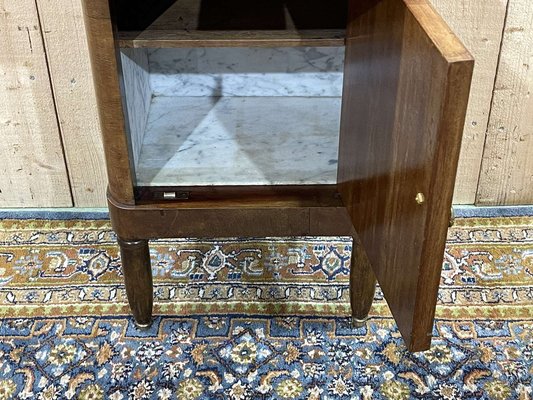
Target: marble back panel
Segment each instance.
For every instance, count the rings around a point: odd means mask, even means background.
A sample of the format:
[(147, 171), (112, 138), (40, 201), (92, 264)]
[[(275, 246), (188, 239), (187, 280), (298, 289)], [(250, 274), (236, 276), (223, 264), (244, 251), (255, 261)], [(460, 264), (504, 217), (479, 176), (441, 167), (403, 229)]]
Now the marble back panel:
[(154, 96), (207, 96), (211, 97), (232, 96), (238, 97), (257, 96), (267, 97), (271, 96), (296, 97), (340, 97), (342, 93), (344, 54), (344, 47), (289, 47), (287, 48), (212, 48), (150, 49), (148, 54), (150, 73), (150, 83)]

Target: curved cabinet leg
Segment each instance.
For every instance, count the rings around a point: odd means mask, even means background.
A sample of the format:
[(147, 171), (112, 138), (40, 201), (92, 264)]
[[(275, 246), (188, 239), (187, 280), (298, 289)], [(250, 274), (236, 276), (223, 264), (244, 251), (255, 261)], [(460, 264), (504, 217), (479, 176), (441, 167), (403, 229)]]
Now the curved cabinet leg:
[(368, 316), (374, 297), (376, 285), (376, 279), (365, 251), (361, 243), (357, 234), (353, 234), (353, 239), (352, 254), (350, 276), (350, 297), (352, 312), (352, 323), (354, 327), (360, 327), (364, 325), (368, 318)]
[(127, 295), (130, 307), (136, 323), (139, 328), (146, 328), (150, 326), (152, 321), (153, 295), (153, 285), (149, 249), (148, 241), (144, 240), (134, 241), (127, 241), (119, 238), (118, 241), (120, 247), (123, 271)]

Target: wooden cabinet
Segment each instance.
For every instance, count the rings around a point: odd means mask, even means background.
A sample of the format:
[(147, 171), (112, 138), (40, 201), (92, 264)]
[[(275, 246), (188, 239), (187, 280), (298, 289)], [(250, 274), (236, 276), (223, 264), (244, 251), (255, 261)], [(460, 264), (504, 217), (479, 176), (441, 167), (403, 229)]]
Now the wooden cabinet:
[(354, 322), (361, 323), (367, 318), (377, 279), (410, 351), (420, 351), (429, 348), (460, 145), (473, 66), (472, 57), (426, 0), (334, 1), (295, 1), (189, 0), (127, 1), (85, 0), (85, 15), (97, 91), (109, 180), (108, 198), (112, 222), (119, 238), (129, 302), (138, 325), (148, 325), (152, 317), (152, 282), (147, 240), (155, 238), (190, 237), (353, 235), (354, 241), (351, 275), (351, 299)]

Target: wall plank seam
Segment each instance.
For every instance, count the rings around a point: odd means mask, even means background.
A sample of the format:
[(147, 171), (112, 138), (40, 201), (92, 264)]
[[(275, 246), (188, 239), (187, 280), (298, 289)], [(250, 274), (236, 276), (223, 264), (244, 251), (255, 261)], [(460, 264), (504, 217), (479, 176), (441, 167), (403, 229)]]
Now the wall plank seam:
[(41, 35), (42, 44), (44, 51), (45, 63), (48, 75), (52, 97), (52, 102), (55, 113), (55, 117), (59, 133), (59, 142), (63, 157), (66, 173), (66, 178), (68, 182), (68, 188), (70, 195), (72, 206), (75, 206), (71, 177), (68, 160), (67, 160), (62, 127), (59, 118), (56, 95), (53, 83), (53, 79), (51, 71), (47, 45), (45, 40), (41, 14), (39, 7), (38, 1), (34, 0), (35, 7), (37, 12), (37, 16), (38, 24)]
[(81, 207), (106, 206), (106, 198), (107, 178), (104, 157), (103, 145), (100, 133), (100, 122), (98, 116), (92, 70), (90, 61), (81, 0), (36, 0), (41, 20), (49, 67), (63, 143), (64, 153), (67, 163), (74, 206)]
[(492, 93), (490, 103), (490, 107), (488, 115), (487, 122), (485, 128), (485, 135), (483, 147), (483, 155), (481, 161), (479, 170), (476, 190), (475, 203), (474, 205), (478, 205), (478, 201), (480, 193), (480, 184), (482, 175), (484, 158), (484, 154), (486, 150), (488, 141), (489, 127), (492, 115), (495, 96), (495, 89), (501, 64), (502, 52), (504, 40), (504, 35), (508, 20), (509, 10), (511, 1), (507, 2), (501, 37), (499, 45), (498, 58), (497, 65), (494, 77), (492, 89)]
[(60, 142), (60, 135), (50, 85), (49, 72), (46, 65), (41, 30), (34, 0), (0, 0), (0, 84), (0, 147), (0, 152), (2, 159), (0, 163), (0, 207), (73, 207), (72, 199), (66, 172), (66, 166)]

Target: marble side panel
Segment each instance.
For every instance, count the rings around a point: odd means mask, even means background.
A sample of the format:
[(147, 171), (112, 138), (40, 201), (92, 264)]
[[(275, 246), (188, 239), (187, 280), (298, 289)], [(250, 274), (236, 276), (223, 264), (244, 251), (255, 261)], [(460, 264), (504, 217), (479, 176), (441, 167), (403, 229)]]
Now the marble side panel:
[(140, 156), (140, 153), (145, 132), (148, 115), (151, 102), (152, 92), (150, 86), (148, 58), (146, 49), (121, 49), (121, 58), (128, 116), (130, 128), (131, 144), (135, 164), (137, 167)]
[(212, 97), (225, 96), (295, 96), (314, 97), (318, 96), (335, 97), (342, 95), (344, 47), (289, 47), (287, 48), (215, 48), (149, 49), (150, 79), (151, 86), (155, 96), (208, 96)]
[(152, 104), (137, 173), (138, 184), (143, 186), (172, 185), (243, 185), (304, 184), (328, 184), (336, 182), (341, 98), (269, 97), (155, 97)]

